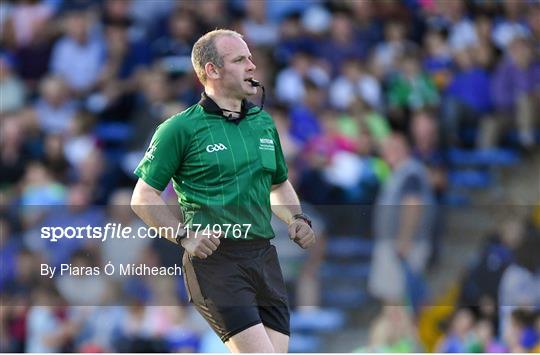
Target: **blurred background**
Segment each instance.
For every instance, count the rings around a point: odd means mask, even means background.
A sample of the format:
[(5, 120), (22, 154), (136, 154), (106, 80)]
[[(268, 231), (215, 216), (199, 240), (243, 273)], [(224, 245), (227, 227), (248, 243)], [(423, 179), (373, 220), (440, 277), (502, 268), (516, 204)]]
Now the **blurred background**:
[[(274, 221), (280, 258), (290, 293), (292, 316), (291, 352), (408, 352), (415, 351), (474, 352), (540, 351), (540, 2), (533, 0), (345, 0), (341, 1), (217, 0), (182, 1), (164, 0), (24, 0), (0, 2), (0, 186), (1, 190), (0, 237), (0, 350), (4, 352), (207, 352), (227, 350), (188, 302), (181, 277), (118, 278), (61, 276), (50, 279), (39, 275), (39, 264), (93, 266), (111, 262), (141, 262), (156, 266), (180, 263), (180, 251), (165, 241), (145, 239), (118, 241), (66, 240), (53, 245), (39, 238), (40, 226), (99, 226), (111, 221), (134, 227), (143, 225), (128, 208), (135, 177), (132, 172), (143, 155), (156, 125), (200, 100), (201, 87), (191, 67), (191, 47), (200, 35), (215, 28), (230, 28), (241, 32), (251, 49), (257, 69), (255, 77), (267, 88), (266, 108), (274, 118), (289, 167), (289, 175), (321, 240), (309, 253), (290, 245), (284, 224)], [(176, 197), (170, 185), (164, 194), (174, 206)]]

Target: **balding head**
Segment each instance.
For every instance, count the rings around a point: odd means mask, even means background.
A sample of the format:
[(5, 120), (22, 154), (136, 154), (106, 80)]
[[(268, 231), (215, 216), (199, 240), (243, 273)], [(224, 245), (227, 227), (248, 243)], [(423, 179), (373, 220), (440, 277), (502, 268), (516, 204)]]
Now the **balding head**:
[(242, 38), (242, 35), (235, 31), (223, 29), (219, 29), (207, 33), (197, 40), (193, 47), (191, 57), (192, 64), (197, 76), (203, 85), (206, 85), (207, 77), (205, 70), (206, 63), (212, 63), (218, 67), (222, 67), (224, 64), (222, 53), (218, 50), (217, 39), (224, 36), (228, 36)]

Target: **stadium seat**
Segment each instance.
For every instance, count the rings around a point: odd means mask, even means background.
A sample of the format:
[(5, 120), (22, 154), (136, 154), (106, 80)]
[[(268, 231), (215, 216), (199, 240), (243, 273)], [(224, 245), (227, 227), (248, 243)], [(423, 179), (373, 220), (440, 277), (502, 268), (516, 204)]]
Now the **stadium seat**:
[(372, 250), (372, 241), (367, 239), (353, 236), (342, 236), (338, 237), (328, 237), (327, 248), (326, 253), (328, 258), (357, 258), (370, 257)]
[(489, 172), (480, 170), (465, 170), (461, 171), (452, 171), (448, 174), (448, 178), (450, 186), (454, 188), (486, 188), (490, 187), (493, 181), (491, 174)]
[(370, 266), (369, 260), (359, 262), (344, 263), (330, 262), (325, 262), (321, 267), (321, 277), (324, 278), (334, 279), (337, 278), (346, 278), (350, 280), (361, 280), (366, 279), (369, 274)]
[(132, 130), (131, 126), (127, 124), (118, 122), (110, 122), (97, 125), (94, 132), (98, 138), (106, 143), (112, 143), (114, 144), (123, 143), (130, 137)]
[(470, 206), (471, 202), (471, 198), (465, 194), (460, 193), (456, 191), (450, 191), (446, 193), (445, 194), (443, 200), (443, 205), (454, 207), (463, 207)]
[(317, 309), (313, 307), (308, 311), (299, 312), (295, 311), (291, 313), (291, 318), (290, 322), (292, 331), (299, 332), (308, 333), (308, 334), (316, 332), (330, 332), (342, 328), (345, 324), (345, 316), (344, 312), (338, 309)]
[(511, 166), (519, 162), (519, 156), (514, 150), (497, 148), (482, 150), (467, 150), (456, 148), (449, 150), (448, 154), (451, 164), (457, 166)]
[(289, 345), (289, 352), (294, 353), (310, 353), (319, 352), (321, 348), (322, 344), (320, 337), (313, 335), (292, 334)]
[(361, 287), (357, 285), (352, 285), (348, 286), (339, 288), (335, 287), (329, 288), (325, 288), (322, 293), (322, 300), (325, 305), (329, 307), (334, 307), (342, 309), (355, 309), (359, 308), (368, 300), (368, 296), (365, 290)]

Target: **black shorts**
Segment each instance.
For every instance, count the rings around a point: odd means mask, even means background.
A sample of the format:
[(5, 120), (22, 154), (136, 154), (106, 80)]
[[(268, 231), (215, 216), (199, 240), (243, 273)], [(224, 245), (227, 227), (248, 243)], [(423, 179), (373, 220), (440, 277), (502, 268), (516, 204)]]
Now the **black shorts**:
[(266, 240), (242, 241), (223, 239), (214, 254), (205, 259), (190, 257), (185, 252), (183, 259), (184, 279), (190, 300), (205, 319), (224, 342), (234, 335), (252, 326), (260, 323), (283, 334), (290, 335), (288, 302), (287, 295), (275, 247)]

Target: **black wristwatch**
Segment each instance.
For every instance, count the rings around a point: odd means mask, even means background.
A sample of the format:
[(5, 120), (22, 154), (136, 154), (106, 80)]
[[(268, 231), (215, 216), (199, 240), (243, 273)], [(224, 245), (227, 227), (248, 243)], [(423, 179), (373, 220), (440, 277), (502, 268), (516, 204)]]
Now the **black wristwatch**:
[(181, 245), (181, 240), (186, 238), (188, 236), (188, 232), (186, 228), (181, 228), (177, 235), (176, 235), (175, 239), (178, 245)]
[(293, 216), (293, 219), (300, 219), (306, 222), (310, 227), (311, 229), (312, 225), (312, 221), (310, 217), (306, 214), (305, 213), (301, 213)]

